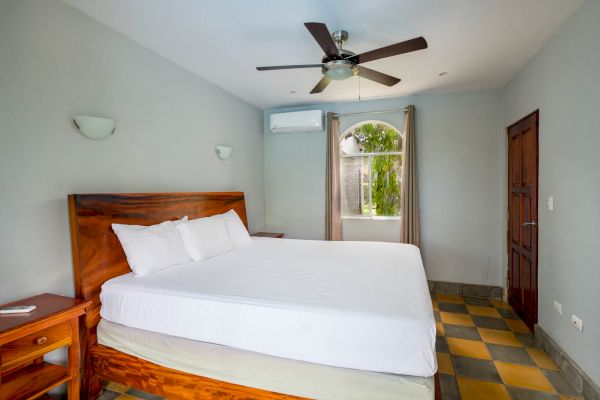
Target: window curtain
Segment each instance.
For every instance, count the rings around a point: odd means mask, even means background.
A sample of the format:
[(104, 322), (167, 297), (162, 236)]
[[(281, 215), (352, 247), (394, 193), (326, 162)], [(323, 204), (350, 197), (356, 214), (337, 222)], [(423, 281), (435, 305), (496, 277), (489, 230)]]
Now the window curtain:
[(419, 246), (419, 204), (417, 174), (416, 149), (415, 126), (415, 107), (412, 105), (407, 107), (405, 112), (404, 129), (404, 156), (402, 173), (401, 194), (401, 208), (402, 212), (401, 223), (401, 242)]
[(339, 154), (340, 150), (340, 142), (339, 138), (340, 123), (339, 118), (335, 117), (330, 111), (327, 115), (327, 143), (326, 166), (326, 181), (325, 224), (325, 240), (342, 240), (341, 213), (341, 196), (340, 173), (340, 158)]

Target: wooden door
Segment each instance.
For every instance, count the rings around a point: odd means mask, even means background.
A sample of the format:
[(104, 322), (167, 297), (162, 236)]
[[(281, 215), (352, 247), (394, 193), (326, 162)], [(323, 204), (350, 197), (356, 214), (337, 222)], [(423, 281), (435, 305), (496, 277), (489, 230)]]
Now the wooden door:
[(508, 127), (508, 271), (508, 300), (515, 311), (531, 329), (537, 321), (538, 272), (538, 137), (539, 115), (537, 111)]

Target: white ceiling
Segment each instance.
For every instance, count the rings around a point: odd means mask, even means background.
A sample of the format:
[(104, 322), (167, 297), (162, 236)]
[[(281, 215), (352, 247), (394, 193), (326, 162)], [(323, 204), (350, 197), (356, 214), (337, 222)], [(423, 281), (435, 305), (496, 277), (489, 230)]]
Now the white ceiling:
[[(320, 102), (354, 100), (360, 98), (390, 97), (425, 92), (440, 92), (488, 89), (504, 86), (510, 79), (580, 5), (582, 0), (271, 0), (63, 0), (142, 45), (258, 107), (265, 108)], [(320, 78), (320, 69), (311, 69), (257, 72), (255, 66), (314, 63), (320, 63), (322, 51), (304, 26), (303, 22), (325, 22), (331, 30), (343, 29), (349, 31), (348, 49), (359, 53), (423, 35), (429, 43), (429, 49), (364, 64), (368, 67), (402, 78), (400, 83), (390, 88), (357, 77), (333, 83), (321, 94), (309, 95), (310, 91)]]

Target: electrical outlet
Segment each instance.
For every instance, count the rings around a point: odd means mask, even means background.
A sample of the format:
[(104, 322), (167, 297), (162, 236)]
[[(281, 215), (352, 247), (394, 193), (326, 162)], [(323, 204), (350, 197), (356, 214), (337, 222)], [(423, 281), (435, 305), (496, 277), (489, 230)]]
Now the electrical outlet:
[(572, 314), (571, 317), (571, 321), (573, 325), (574, 326), (580, 331), (582, 332), (583, 330), (583, 321), (578, 317), (574, 314)]
[(553, 302), (553, 307), (556, 313), (559, 313), (557, 314), (562, 315), (562, 307), (561, 303), (560, 303), (555, 300)]

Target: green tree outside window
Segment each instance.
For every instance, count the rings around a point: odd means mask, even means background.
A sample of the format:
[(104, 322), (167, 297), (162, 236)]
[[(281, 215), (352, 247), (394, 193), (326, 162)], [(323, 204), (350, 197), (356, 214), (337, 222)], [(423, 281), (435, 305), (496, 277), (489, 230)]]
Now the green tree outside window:
[[(401, 190), (398, 178), (402, 161), (402, 155), (373, 155), (371, 163), (371, 179), (372, 205), (373, 215), (382, 216), (397, 216), (400, 212), (400, 204)], [(363, 153), (371, 153), (402, 152), (402, 142), (401, 138), (396, 130), (385, 125), (374, 123), (368, 123), (355, 128), (351, 133), (359, 145)]]

